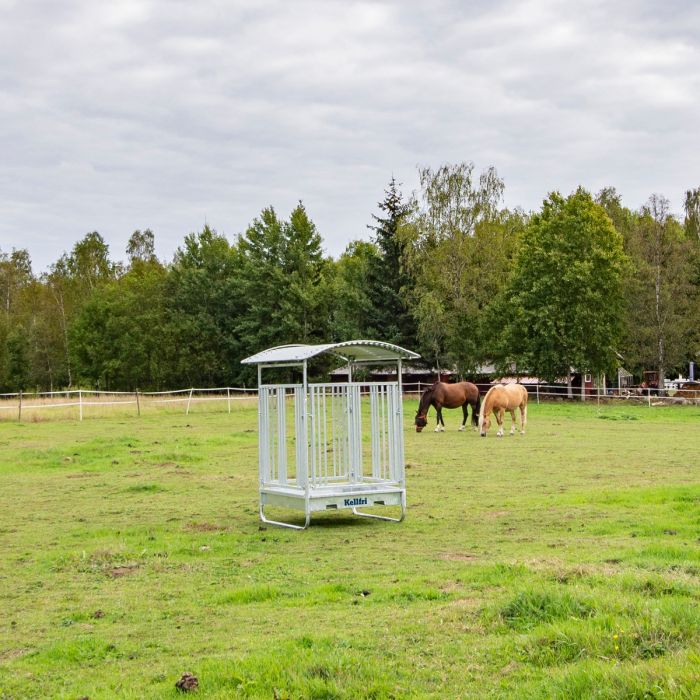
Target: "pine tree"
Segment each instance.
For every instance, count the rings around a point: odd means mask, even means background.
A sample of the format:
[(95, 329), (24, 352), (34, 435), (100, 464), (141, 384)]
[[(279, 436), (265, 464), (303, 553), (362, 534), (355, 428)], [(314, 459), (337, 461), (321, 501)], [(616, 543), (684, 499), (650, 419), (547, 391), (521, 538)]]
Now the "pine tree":
[(371, 305), (367, 312), (367, 334), (373, 339), (382, 340), (409, 348), (416, 346), (416, 329), (415, 322), (406, 302), (408, 292), (412, 285), (412, 280), (403, 263), (404, 247), (400, 233), (401, 226), (410, 210), (410, 206), (403, 201), (399, 186), (392, 177), (382, 202), (377, 203), (382, 214), (371, 216), (376, 223), (368, 226), (374, 233), (373, 239), (380, 255), (371, 259), (368, 280), (368, 297)]

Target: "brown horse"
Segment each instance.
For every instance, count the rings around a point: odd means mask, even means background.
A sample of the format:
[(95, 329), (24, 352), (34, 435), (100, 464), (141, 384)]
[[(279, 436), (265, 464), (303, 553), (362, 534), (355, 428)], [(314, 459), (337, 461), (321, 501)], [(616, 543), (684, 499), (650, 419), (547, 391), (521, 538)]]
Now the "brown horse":
[(485, 437), (490, 427), (490, 413), (494, 412), (499, 428), (496, 436), (500, 437), (504, 435), (503, 424), (505, 411), (510, 412), (512, 419), (512, 424), (510, 434), (514, 435), (516, 423), (515, 409), (519, 407), (521, 418), (521, 434), (524, 434), (527, 420), (527, 411), (528, 393), (523, 385), (517, 383), (497, 384), (491, 387), (485, 397), (479, 423), (480, 436)]
[(437, 426), (434, 432), (445, 431), (444, 422), (442, 416), (442, 408), (454, 408), (463, 407), (463, 421), (459, 431), (464, 430), (468, 415), (468, 406), (472, 406), (472, 424), (476, 430), (481, 402), (479, 390), (477, 386), (469, 382), (461, 382), (453, 384), (438, 381), (424, 391), (421, 397), (418, 410), (415, 418), (416, 432), (420, 432), (427, 424), (427, 414), (431, 405), (436, 409), (437, 419)]
[(688, 381), (681, 386), (676, 393), (676, 396), (682, 398), (691, 400), (695, 400), (700, 399), (700, 382)]

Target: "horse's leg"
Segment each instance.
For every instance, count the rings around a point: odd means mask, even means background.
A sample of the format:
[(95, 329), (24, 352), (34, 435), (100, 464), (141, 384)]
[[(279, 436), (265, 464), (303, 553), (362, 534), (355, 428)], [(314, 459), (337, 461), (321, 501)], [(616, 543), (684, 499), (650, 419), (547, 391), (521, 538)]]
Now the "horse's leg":
[(527, 403), (521, 404), (520, 408), (521, 418), (521, 434), (524, 435), (525, 433), (525, 429), (527, 421)]
[(466, 423), (468, 418), (468, 403), (464, 403), (462, 407), (463, 411), (463, 421), (460, 427), (459, 426), (459, 431), (463, 431), (465, 428)]
[(497, 437), (502, 437), (504, 434), (503, 424), (505, 411), (501, 408), (494, 411), (499, 428), (497, 432)]
[(516, 428), (516, 420), (515, 409), (509, 409), (509, 412), (511, 416), (512, 422), (510, 433), (511, 436), (515, 434)]
[(445, 431), (444, 422), (442, 415), (442, 405), (437, 403), (436, 407), (437, 425), (435, 429), (435, 432)]

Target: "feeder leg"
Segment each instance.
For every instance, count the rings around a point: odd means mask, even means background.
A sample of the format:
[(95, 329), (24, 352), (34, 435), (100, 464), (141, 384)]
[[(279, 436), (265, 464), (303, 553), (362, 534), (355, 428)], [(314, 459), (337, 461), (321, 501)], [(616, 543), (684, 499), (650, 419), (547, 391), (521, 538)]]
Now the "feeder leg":
[(264, 504), (261, 503), (259, 511), (260, 513), (260, 520), (265, 523), (275, 525), (292, 529), (303, 530), (307, 529), (309, 527), (311, 514), (310, 511), (306, 511), (305, 524), (302, 526), (296, 525), (291, 523), (287, 523), (279, 521), (271, 520), (266, 517), (264, 513)]
[(354, 506), (352, 509), (353, 514), (359, 516), (378, 519), (395, 522), (401, 522), (405, 519), (406, 510), (405, 499), (402, 499), (401, 508), (401, 515), (399, 518), (395, 518), (374, 514), (364, 513)]

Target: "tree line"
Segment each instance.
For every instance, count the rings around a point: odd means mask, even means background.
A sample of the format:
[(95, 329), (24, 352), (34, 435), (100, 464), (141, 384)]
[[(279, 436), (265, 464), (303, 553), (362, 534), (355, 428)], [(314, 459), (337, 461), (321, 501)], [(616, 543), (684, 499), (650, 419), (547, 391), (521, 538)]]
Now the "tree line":
[(464, 376), (473, 375), (481, 365), (492, 364), (502, 372), (531, 373), (551, 381), (567, 377), (572, 366), (584, 372), (613, 374), (621, 364), (641, 379), (643, 370), (657, 370), (660, 381), (700, 358), (700, 188), (687, 190), (683, 220), (672, 216), (667, 198), (654, 194), (637, 210), (626, 208), (612, 186), (594, 195), (581, 188), (567, 196), (551, 192), (537, 212), (507, 209), (503, 204), (504, 184), (493, 167), (478, 174), (472, 162), (419, 168), (419, 190), (406, 197), (392, 178), (369, 221), (371, 240), (353, 240), (336, 260), (324, 254), (321, 235), (301, 202), (285, 220), (269, 206), (232, 242), (208, 226), (185, 237), (170, 263), (157, 259), (153, 231), (136, 230), (129, 239), (124, 263), (115, 261), (99, 232), (89, 232), (42, 274), (35, 274), (27, 250), (0, 251), (0, 391), (52, 390), (75, 387), (122, 390), (255, 384), (251, 369), (239, 364), (243, 357), (278, 344), (328, 342), (359, 338), (383, 340), (417, 350), (432, 367), (455, 369)]

